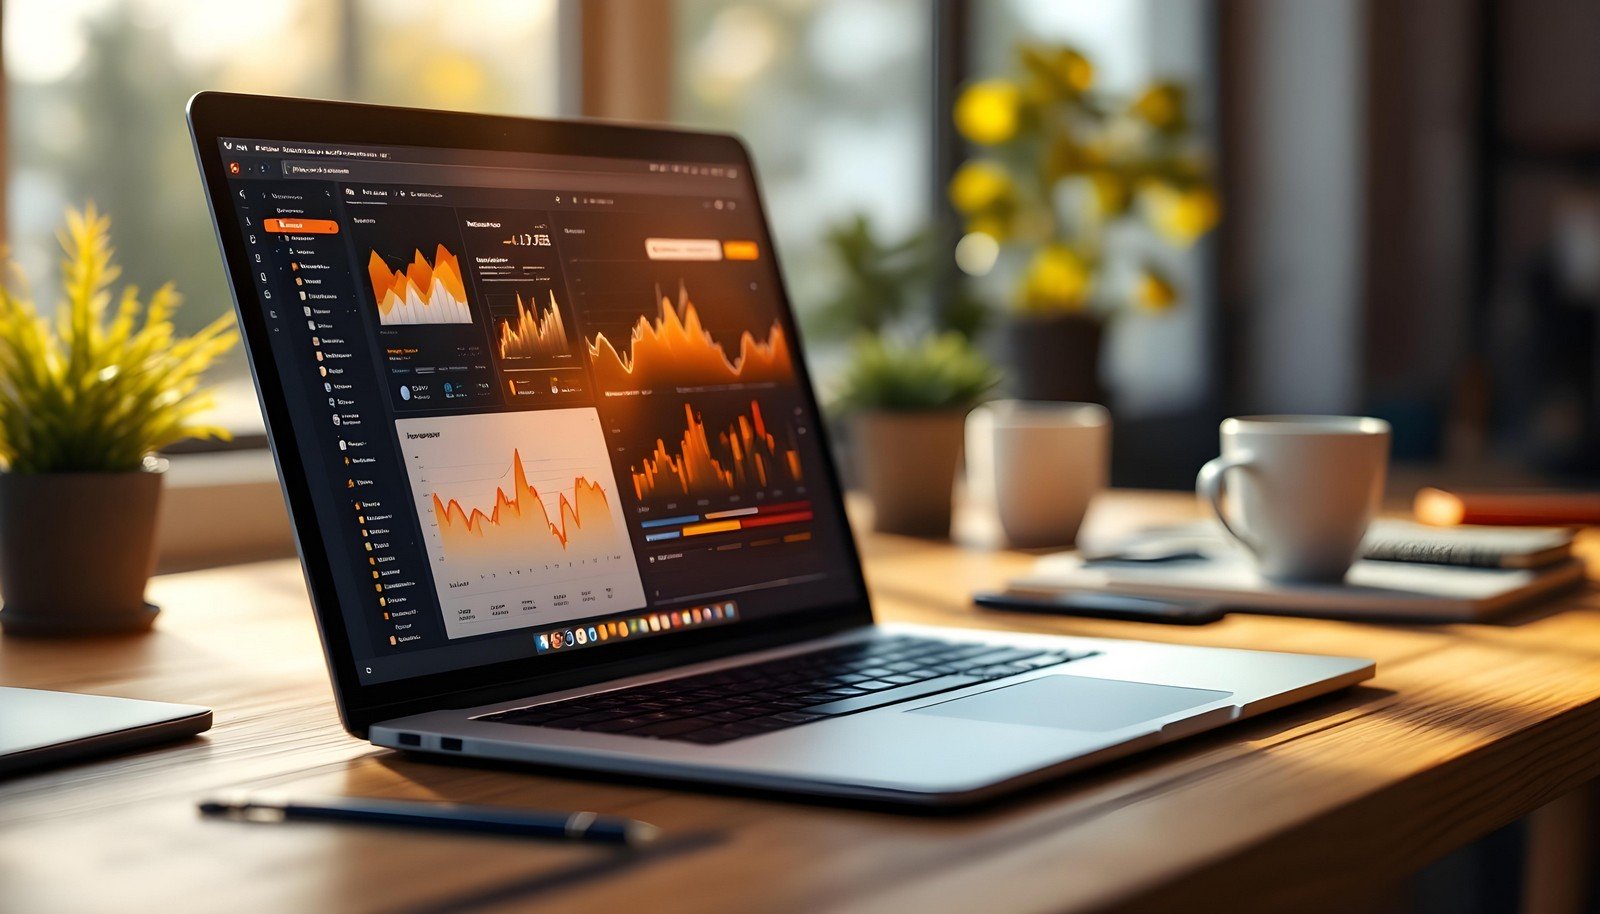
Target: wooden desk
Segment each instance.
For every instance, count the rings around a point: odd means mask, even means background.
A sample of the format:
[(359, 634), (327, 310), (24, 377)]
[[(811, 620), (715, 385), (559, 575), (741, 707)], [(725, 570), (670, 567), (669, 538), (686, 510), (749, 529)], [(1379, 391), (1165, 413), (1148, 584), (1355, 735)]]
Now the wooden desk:
[[(186, 744), (0, 783), (0, 911), (472, 911), (529, 908), (608, 911), (905, 911), (1282, 910), (1335, 906), (1359, 888), (1402, 876), (1441, 854), (1526, 814), (1600, 773), (1600, 604), (1587, 592), (1514, 624), (1420, 628), (1240, 616), (1200, 629), (978, 614), (965, 603), (971, 588), (997, 584), (1028, 558), (894, 538), (868, 538), (863, 546), (881, 615), (888, 619), (1371, 656), (1380, 664), (1373, 683), (1059, 783), (997, 806), (961, 816), (911, 816), (632, 783), (420, 762), (346, 737), (337, 724), (297, 565), (277, 562), (162, 577), (152, 588), (165, 613), (152, 637), (75, 643), (0, 638), (0, 683), (209, 704), (217, 710), (214, 731)], [(289, 794), (359, 794), (593, 809), (657, 822), (676, 839), (628, 861), (597, 848), (323, 825), (260, 826), (198, 819), (195, 800), (229, 787), (278, 788)], [(1186, 497), (1117, 493), (1098, 503), (1090, 530), (1192, 512)]]

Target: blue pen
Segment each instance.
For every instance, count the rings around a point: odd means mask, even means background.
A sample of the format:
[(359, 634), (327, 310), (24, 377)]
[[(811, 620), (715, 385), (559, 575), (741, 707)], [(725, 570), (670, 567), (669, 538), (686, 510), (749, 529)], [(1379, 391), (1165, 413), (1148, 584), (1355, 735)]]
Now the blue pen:
[(316, 821), (386, 825), (488, 834), (547, 838), (638, 847), (652, 842), (659, 834), (659, 828), (648, 823), (589, 812), (556, 812), (449, 803), (356, 798), (340, 798), (312, 803), (245, 798), (236, 800), (207, 800), (198, 804), (202, 814), (252, 822)]

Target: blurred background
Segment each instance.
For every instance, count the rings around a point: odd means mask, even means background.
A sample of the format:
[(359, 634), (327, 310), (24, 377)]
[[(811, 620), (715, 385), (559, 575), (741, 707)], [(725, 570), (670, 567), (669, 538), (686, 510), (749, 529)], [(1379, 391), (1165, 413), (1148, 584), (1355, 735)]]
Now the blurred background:
[[(1114, 483), (1185, 488), (1216, 445), (1215, 422), (1245, 412), (1369, 413), (1394, 423), (1399, 476), (1441, 484), (1593, 481), (1600, 465), (1600, 3), (1583, 0), (964, 0), (451, 0), (275, 0), (2, 0), (5, 240), (40, 292), (53, 288), (60, 212), (88, 198), (110, 211), (129, 278), (147, 287), (175, 279), (195, 327), (231, 306), (181, 116), (188, 95), (207, 88), (530, 115), (623, 117), (740, 132), (753, 147), (785, 272), (825, 389), (848, 362), (852, 335), (877, 328), (861, 315), (899, 294), (895, 316), (913, 334), (954, 327), (999, 364), (1010, 390), (1026, 389), (1014, 326), (1063, 315), (1088, 318), (1090, 382), (1063, 380), (1110, 404), (1115, 418)], [(232, 448), (264, 444), (241, 355), (227, 365), (225, 422), (241, 433)]]

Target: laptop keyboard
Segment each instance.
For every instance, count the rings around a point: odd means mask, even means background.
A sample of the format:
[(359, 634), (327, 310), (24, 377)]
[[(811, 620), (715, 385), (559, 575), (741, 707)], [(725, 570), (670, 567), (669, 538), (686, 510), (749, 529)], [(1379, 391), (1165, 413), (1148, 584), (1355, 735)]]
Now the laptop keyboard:
[(583, 697), (500, 712), (474, 719), (503, 723), (588, 732), (615, 733), (708, 745), (723, 743), (1017, 675), (1091, 656), (1093, 652), (1005, 647), (910, 636), (893, 636), (697, 675)]

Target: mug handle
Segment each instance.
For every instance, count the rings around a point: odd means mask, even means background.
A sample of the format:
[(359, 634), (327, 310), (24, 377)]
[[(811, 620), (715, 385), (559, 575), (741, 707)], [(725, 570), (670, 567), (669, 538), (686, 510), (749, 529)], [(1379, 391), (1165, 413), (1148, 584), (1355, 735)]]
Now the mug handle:
[(1232, 526), (1225, 515), (1222, 503), (1225, 476), (1229, 470), (1253, 467), (1254, 455), (1247, 452), (1228, 456), (1220, 456), (1209, 461), (1203, 465), (1196, 478), (1196, 492), (1199, 498), (1209, 506), (1213, 514), (1229, 536), (1259, 559), (1260, 555), (1258, 547)]

